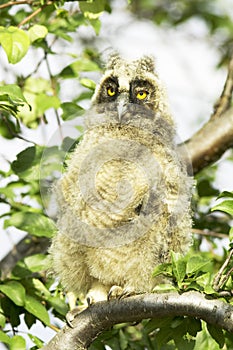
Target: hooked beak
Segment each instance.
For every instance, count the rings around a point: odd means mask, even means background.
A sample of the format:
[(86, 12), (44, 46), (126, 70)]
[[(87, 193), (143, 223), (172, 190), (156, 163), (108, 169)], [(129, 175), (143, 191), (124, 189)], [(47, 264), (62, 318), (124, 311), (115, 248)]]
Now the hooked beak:
[(127, 110), (128, 98), (128, 94), (126, 93), (121, 93), (121, 94), (118, 101), (117, 105), (118, 119), (121, 124), (121, 122), (122, 118), (126, 112)]

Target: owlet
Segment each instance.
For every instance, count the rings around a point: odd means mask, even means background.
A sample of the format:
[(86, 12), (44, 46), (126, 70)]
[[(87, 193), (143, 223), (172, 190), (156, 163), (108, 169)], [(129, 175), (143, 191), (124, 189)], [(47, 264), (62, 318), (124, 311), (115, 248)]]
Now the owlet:
[(50, 252), (54, 271), (65, 289), (78, 295), (87, 295), (96, 301), (105, 299), (117, 287), (123, 293), (129, 291), (136, 293), (150, 292), (162, 280), (151, 276), (156, 265), (169, 261), (171, 251), (185, 253), (190, 246), (191, 238), (190, 197), (193, 180), (187, 174), (187, 165), (178, 151), (175, 141), (176, 134), (175, 127), (167, 106), (167, 100), (159, 78), (155, 72), (153, 59), (147, 56), (135, 61), (128, 62), (115, 54), (110, 57), (104, 74), (94, 93), (91, 109), (85, 115), (85, 132), (82, 139), (69, 158), (66, 170), (55, 186), (55, 191), (59, 209), (57, 225), (58, 231), (52, 242)]

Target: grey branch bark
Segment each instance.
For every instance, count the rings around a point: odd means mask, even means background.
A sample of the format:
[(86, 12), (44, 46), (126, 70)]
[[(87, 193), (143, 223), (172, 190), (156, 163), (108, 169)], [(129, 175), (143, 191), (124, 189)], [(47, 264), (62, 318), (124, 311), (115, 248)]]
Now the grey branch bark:
[(73, 328), (66, 326), (41, 350), (85, 350), (103, 330), (107, 330), (115, 324), (125, 322), (134, 322), (149, 318), (160, 318), (166, 316), (190, 316), (201, 319), (211, 324), (218, 326), (230, 332), (233, 332), (233, 307), (225, 302), (215, 299), (213, 299), (198, 292), (191, 291), (181, 294), (176, 293), (156, 294), (149, 294), (139, 295), (121, 300), (115, 300), (96, 303), (78, 315), (73, 322)]
[(185, 143), (190, 159), (192, 166), (194, 174), (197, 174), (202, 169), (218, 160), (229, 148), (233, 147), (233, 107), (225, 112), (218, 118), (212, 118), (196, 133)]

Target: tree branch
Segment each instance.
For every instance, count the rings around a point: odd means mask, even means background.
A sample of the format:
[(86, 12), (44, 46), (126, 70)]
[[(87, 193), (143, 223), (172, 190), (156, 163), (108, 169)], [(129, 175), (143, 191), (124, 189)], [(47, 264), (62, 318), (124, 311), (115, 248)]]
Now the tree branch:
[(233, 146), (233, 107), (222, 114), (220, 118), (212, 118), (196, 133), (187, 141), (185, 143), (190, 160), (192, 164), (193, 170), (193, 174), (197, 173), (205, 167), (213, 163), (219, 159), (225, 152), (227, 150)]
[(233, 306), (222, 301), (210, 298), (198, 292), (191, 291), (179, 295), (178, 293), (150, 294), (139, 295), (121, 300), (115, 300), (96, 303), (77, 316), (73, 322), (73, 328), (66, 326), (41, 350), (60, 350), (64, 349), (69, 350), (85, 350), (103, 330), (107, 330), (115, 324), (125, 322), (137, 322), (143, 319), (152, 318), (159, 318), (167, 316), (189, 316), (201, 319), (211, 324), (218, 326), (230, 332), (233, 332)]
[(207, 123), (188, 140), (185, 143), (193, 169), (193, 174), (197, 173), (205, 167), (218, 160), (225, 152), (225, 151), (233, 146), (233, 107), (230, 108), (232, 99), (233, 85), (233, 55), (228, 65), (228, 72), (222, 93), (215, 105), (213, 113)]
[(18, 261), (26, 257), (34, 254), (46, 252), (50, 243), (49, 239), (45, 237), (37, 237), (26, 235), (20, 242), (16, 244), (10, 252), (0, 261), (0, 265), (1, 277), (3, 279), (7, 277), (10, 273)]

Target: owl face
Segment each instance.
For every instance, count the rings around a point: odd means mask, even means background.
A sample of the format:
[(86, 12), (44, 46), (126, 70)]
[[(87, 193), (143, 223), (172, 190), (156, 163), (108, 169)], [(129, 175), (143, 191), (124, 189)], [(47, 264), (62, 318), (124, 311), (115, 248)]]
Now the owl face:
[(150, 110), (156, 111), (160, 109), (161, 94), (160, 83), (158, 78), (154, 71), (154, 63), (152, 59), (148, 57), (144, 57), (140, 60), (129, 62), (117, 56), (113, 56), (110, 60), (105, 73), (94, 95), (93, 100), (93, 105), (107, 104), (111, 104), (111, 110), (115, 109), (117, 111), (119, 122), (120, 122), (128, 110), (132, 105), (137, 106), (142, 106)]

